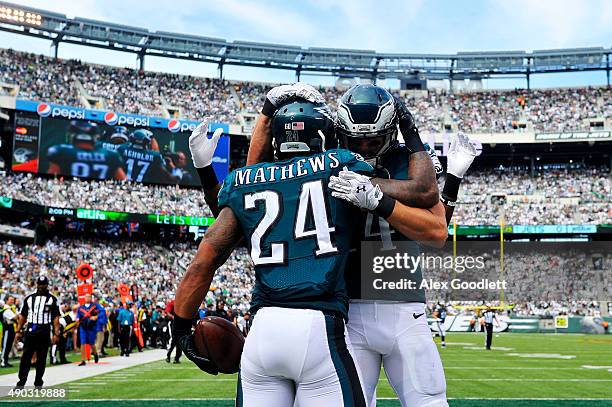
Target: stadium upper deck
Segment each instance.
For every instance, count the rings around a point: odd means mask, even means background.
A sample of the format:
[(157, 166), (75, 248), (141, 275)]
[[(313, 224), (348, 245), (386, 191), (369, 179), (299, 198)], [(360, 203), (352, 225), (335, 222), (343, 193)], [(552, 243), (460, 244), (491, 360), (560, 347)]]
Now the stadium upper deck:
[[(199, 120), (206, 118), (218, 122), (239, 123), (245, 113), (256, 113), (261, 108), (266, 92), (274, 85), (243, 82), (234, 82), (215, 79), (151, 72), (89, 64), (74, 60), (64, 60), (9, 50), (0, 49), (0, 92), (12, 96), (76, 106), (89, 107), (128, 113)], [(499, 133), (529, 130), (544, 132), (601, 130), (612, 128), (612, 89), (608, 87), (576, 88), (453, 93), (425, 91), (401, 93), (416, 116), (420, 131), (436, 133), (459, 130), (472, 133)], [(334, 88), (320, 88), (332, 106), (342, 93)]]
[(351, 75), (375, 79), (380, 76), (389, 78), (408, 79), (413, 78), (444, 79), (479, 77), (513, 74), (525, 74), (528, 84), (530, 75), (536, 73), (583, 71), (588, 70), (605, 70), (610, 84), (610, 56), (612, 50), (599, 47), (552, 50), (521, 51), (459, 52), (455, 54), (430, 54), (382, 53), (371, 50), (355, 50), (306, 47), (238, 41), (158, 31), (77, 17), (69, 19), (66, 15), (0, 1), (0, 29), (7, 31), (51, 40), (57, 57), (57, 49), (62, 42), (123, 51), (137, 54), (142, 70), (147, 55), (194, 60), (218, 64), (221, 76), (223, 65), (238, 65), (295, 70), (298, 78), (301, 72), (326, 72), (339, 76)]

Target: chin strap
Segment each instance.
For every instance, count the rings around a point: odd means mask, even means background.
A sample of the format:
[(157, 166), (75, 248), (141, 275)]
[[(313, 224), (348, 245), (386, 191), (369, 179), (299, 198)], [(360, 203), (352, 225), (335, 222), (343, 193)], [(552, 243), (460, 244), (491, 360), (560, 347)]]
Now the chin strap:
[(326, 139), (325, 135), (319, 128), (318, 133), (322, 140), (321, 151), (324, 152), (326, 151), (325, 145)]

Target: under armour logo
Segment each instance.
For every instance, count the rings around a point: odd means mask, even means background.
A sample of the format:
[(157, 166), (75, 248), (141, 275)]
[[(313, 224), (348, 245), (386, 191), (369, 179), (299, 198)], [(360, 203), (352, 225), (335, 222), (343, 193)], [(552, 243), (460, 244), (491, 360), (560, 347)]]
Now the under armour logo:
[(366, 191), (366, 187), (364, 186), (357, 186), (356, 191), (357, 193), (364, 192)]

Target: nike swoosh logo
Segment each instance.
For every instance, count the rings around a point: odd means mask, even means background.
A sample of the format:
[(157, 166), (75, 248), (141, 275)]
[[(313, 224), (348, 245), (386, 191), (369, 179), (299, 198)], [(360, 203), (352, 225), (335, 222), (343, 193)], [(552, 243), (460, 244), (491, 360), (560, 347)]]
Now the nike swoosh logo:
[(413, 313), (413, 318), (416, 319), (417, 319), (423, 315), (424, 315), (424, 313), (420, 313), (420, 314)]

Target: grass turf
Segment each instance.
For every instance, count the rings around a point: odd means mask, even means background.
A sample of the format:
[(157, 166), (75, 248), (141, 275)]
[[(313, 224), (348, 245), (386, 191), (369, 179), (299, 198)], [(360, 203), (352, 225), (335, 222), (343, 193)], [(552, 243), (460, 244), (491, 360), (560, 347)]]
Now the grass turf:
[[(0, 375), (4, 375), (18, 372), (20, 363), (20, 358), (12, 358), (8, 361), (13, 367), (0, 368)], [(66, 353), (66, 358), (72, 363), (81, 361), (81, 356), (80, 351), (70, 351)], [(119, 349), (115, 348), (106, 348), (105, 350), (108, 354), (108, 356), (118, 356), (120, 353)], [(47, 358), (47, 367), (51, 367), (49, 355)], [(30, 370), (33, 371), (36, 369), (33, 363)], [(91, 356), (91, 360), (93, 363), (93, 356)]]
[[(484, 335), (480, 334), (449, 333), (447, 349), (440, 349), (445, 369), (450, 406), (491, 406), (501, 407), (542, 406), (612, 406), (612, 335), (608, 336), (533, 334), (500, 334), (495, 336), (492, 351), (483, 350)], [(208, 407), (232, 406), (236, 382), (235, 375), (212, 376), (203, 374), (192, 364), (185, 360), (179, 365), (169, 365), (162, 361), (142, 365), (65, 384), (61, 386), (69, 389), (71, 400), (102, 399), (95, 405), (117, 405), (116, 400), (123, 400), (120, 405), (133, 406), (148, 404), (143, 399), (165, 399), (164, 404), (172, 407), (178, 399), (200, 399), (176, 402), (182, 406), (193, 404)], [(377, 394), (381, 399), (377, 405), (385, 407), (399, 406), (398, 400), (385, 400), (396, 397), (382, 373)], [(54, 406), (59, 407), (64, 402), (56, 402)]]

